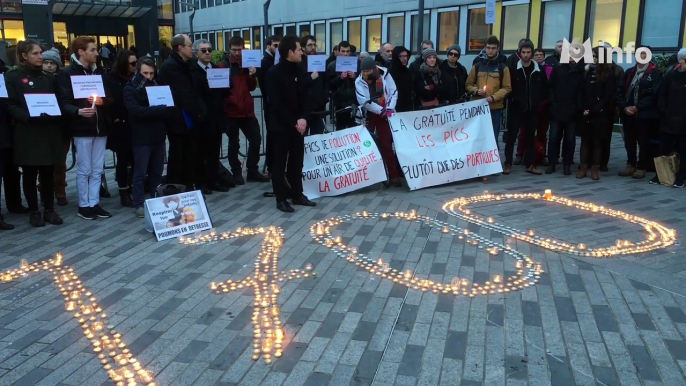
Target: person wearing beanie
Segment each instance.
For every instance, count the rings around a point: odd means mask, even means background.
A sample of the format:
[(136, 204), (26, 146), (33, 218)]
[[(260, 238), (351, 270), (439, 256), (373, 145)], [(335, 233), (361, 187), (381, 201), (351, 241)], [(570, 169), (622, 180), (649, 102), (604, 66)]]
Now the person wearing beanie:
[(420, 74), (414, 78), (414, 90), (417, 98), (422, 107), (435, 107), (441, 104), (445, 99), (443, 89), (442, 74), (437, 62), (437, 52), (432, 48), (428, 48), (421, 52), (423, 62), (420, 66)]
[(54, 49), (50, 49), (42, 53), (43, 57), (43, 70), (49, 73), (54, 74), (62, 68), (61, 63), (59, 52)]
[(459, 99), (466, 93), (465, 85), (468, 74), (466, 68), (459, 63), (459, 61), (461, 54), (461, 48), (459, 45), (455, 44), (448, 47), (447, 54), (447, 60), (443, 61), (439, 67), (441, 71), (445, 97), (450, 104), (458, 103)]
[(386, 68), (377, 66), (373, 57), (367, 57), (360, 63), (360, 74), (355, 81), (357, 103), (367, 112), (367, 127), (370, 131), (375, 132), (378, 138), (378, 144), (380, 153), (388, 171), (391, 184), (396, 187), (402, 186), (399, 179), (398, 162), (392, 147), (392, 135), (388, 119), (395, 111), (397, 100), (397, 90), (394, 80)]

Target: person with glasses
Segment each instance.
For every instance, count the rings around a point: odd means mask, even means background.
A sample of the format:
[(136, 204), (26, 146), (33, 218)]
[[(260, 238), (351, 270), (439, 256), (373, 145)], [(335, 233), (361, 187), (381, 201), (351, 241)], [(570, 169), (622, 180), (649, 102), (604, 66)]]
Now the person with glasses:
[(443, 78), (444, 90), (446, 98), (450, 104), (458, 103), (461, 97), (466, 93), (465, 86), (468, 74), (466, 69), (459, 61), (461, 54), (461, 47), (457, 44), (449, 46), (448, 49), (447, 60), (443, 61), (440, 66), (440, 69), (443, 74)]
[(324, 117), (328, 114), (326, 106), (328, 102), (328, 93), (325, 80), (325, 73), (320, 74), (317, 72), (308, 72), (308, 55), (317, 55), (317, 42), (315, 37), (307, 35), (300, 40), (301, 47), (304, 47), (302, 59), (300, 66), (303, 73), (307, 73), (308, 77), (305, 80), (308, 87), (308, 97), (307, 102), (309, 105), (307, 109), (310, 113), (307, 118), (306, 117), (309, 130), (309, 135), (319, 134), (323, 134), (325, 129)]
[(231, 89), (228, 96), (224, 102), (224, 111), (227, 118), (225, 131), (229, 140), (228, 159), (234, 179), (235, 185), (245, 185), (242, 173), (242, 164), (239, 159), (238, 155), (240, 144), (240, 131), (246, 137), (248, 144), (248, 153), (246, 162), (247, 174), (247, 182), (267, 182), (271, 180), (259, 171), (259, 166), (261, 142), (261, 131), (259, 123), (255, 115), (254, 99), (251, 93), (257, 86), (257, 71), (256, 67), (242, 68), (242, 51), (245, 43), (242, 37), (234, 36), (229, 41), (230, 51), (217, 66), (224, 68), (230, 68), (230, 79)]
[(137, 57), (129, 50), (122, 50), (117, 53), (112, 70), (103, 76), (103, 81), (111, 92), (110, 96), (112, 102), (108, 107), (110, 123), (110, 130), (107, 141), (107, 148), (115, 152), (116, 158), (116, 167), (115, 178), (119, 189), (120, 203), (122, 207), (133, 207), (131, 195), (131, 184), (133, 176), (133, 152), (131, 140), (131, 129), (128, 119), (128, 114), (123, 101), (123, 88), (132, 77), (136, 70)]

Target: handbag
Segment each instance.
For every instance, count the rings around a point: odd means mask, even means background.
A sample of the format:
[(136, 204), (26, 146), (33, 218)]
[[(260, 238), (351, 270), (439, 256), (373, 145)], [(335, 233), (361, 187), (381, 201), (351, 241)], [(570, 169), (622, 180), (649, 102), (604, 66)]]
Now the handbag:
[(679, 156), (677, 153), (673, 153), (667, 156), (662, 156), (654, 158), (655, 167), (658, 178), (661, 184), (667, 186), (672, 186), (674, 183), (676, 174), (679, 170)]

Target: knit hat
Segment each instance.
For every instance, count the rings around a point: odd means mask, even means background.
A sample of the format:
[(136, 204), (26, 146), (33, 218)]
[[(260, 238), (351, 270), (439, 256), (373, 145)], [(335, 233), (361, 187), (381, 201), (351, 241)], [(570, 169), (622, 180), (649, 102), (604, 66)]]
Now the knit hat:
[(423, 61), (426, 61), (428, 57), (432, 55), (437, 56), (437, 53), (435, 49), (431, 48), (426, 48), (428, 49), (423, 50), (421, 55)]
[(375, 59), (370, 56), (366, 56), (368, 57), (363, 58), (360, 65), (360, 70), (363, 71), (368, 70), (372, 70), (376, 68), (376, 64)]
[(529, 47), (532, 51), (535, 49), (534, 45), (532, 41), (528, 39), (524, 39), (519, 45), (519, 48), (520, 50), (525, 47)]
[(62, 64), (60, 58), (59, 53), (51, 49), (46, 51), (42, 53), (43, 60), (48, 60), (53, 62), (56, 63), (58, 69), (62, 68)]
[(455, 50), (459, 53), (457, 54), (461, 54), (461, 48), (458, 44), (454, 44), (450, 46), (449, 46), (447, 51), (448, 53), (453, 50)]

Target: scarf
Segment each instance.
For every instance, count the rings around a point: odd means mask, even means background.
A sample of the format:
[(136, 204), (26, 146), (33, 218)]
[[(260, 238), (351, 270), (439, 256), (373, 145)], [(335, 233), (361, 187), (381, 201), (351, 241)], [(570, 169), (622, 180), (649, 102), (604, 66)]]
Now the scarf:
[(649, 65), (647, 64), (642, 68), (636, 66), (636, 72), (633, 78), (629, 87), (629, 91), (627, 94), (627, 103), (629, 100), (631, 95), (633, 95), (634, 104), (638, 103), (639, 82), (646, 70), (648, 69)]
[(435, 85), (438, 85), (440, 80), (441, 74), (441, 72), (438, 66), (431, 67), (426, 64), (427, 63), (423, 63), (420, 65), (420, 69), (421, 73), (430, 75)]
[[(140, 73), (136, 72), (130, 81), (131, 85), (135, 87), (138, 91), (139, 90), (143, 89), (146, 85), (148, 81), (148, 79)], [(155, 80), (154, 79), (151, 83), (156, 86), (157, 84)]]

